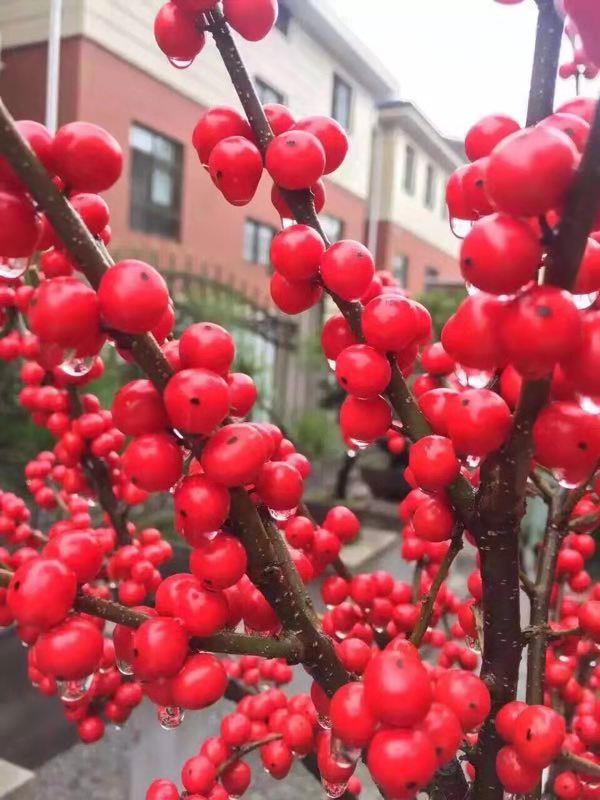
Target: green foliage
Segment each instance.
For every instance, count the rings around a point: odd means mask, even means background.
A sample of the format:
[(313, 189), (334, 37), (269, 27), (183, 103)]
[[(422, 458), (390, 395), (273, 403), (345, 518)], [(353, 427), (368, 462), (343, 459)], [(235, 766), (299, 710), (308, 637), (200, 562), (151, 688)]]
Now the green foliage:
[(337, 426), (334, 422), (331, 414), (321, 409), (311, 409), (301, 416), (291, 429), (291, 437), (300, 452), (310, 458), (322, 458), (336, 455), (342, 452), (342, 445), (337, 430)]
[(435, 338), (439, 339), (443, 326), (452, 314), (454, 314), (466, 295), (462, 288), (454, 289), (434, 289), (422, 295), (416, 299), (424, 305), (429, 311), (432, 317)]

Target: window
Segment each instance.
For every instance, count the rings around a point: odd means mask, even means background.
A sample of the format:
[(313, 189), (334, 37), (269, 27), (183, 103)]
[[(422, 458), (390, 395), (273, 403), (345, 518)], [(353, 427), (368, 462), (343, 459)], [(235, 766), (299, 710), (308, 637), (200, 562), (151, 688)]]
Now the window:
[(410, 145), (406, 145), (405, 152), (405, 160), (404, 179), (403, 183), (405, 191), (410, 194), (414, 194), (415, 188), (416, 160), (416, 153), (414, 148)]
[(436, 197), (436, 175), (434, 167), (428, 163), (426, 173), (426, 181), (424, 202), (427, 208), (432, 209), (435, 207)]
[(289, 32), (289, 28), (292, 15), (288, 8), (280, 1), (278, 15), (275, 27), (284, 35), (287, 36)]
[(263, 105), (275, 103), (280, 104), (284, 104), (285, 99), (284, 95), (261, 79), (257, 77), (255, 81), (258, 96), (260, 101)]
[(402, 253), (394, 258), (392, 267), (394, 275), (400, 284), (401, 288), (407, 288), (409, 260), (409, 257)]
[(322, 214), (320, 219), (323, 230), (327, 237), (332, 243), (338, 241), (343, 238), (344, 230), (344, 221), (328, 214)]
[(425, 287), (424, 285), (425, 292), (428, 292), (435, 288), (438, 282), (439, 278), (439, 270), (433, 267), (427, 267), (425, 271)]
[(180, 234), (181, 206), (182, 159), (183, 151), (182, 145), (140, 125), (134, 124), (130, 131), (130, 143), (132, 159), (131, 182), (130, 222), (132, 229), (172, 239), (178, 239)]
[(333, 96), (332, 107), (332, 117), (349, 133), (351, 124), (352, 100), (352, 87), (345, 81), (336, 74), (334, 74)]
[(245, 261), (252, 263), (268, 266), (270, 263), (270, 248), (272, 240), (276, 233), (275, 229), (269, 225), (264, 224), (251, 219), (246, 219), (244, 226), (243, 255)]

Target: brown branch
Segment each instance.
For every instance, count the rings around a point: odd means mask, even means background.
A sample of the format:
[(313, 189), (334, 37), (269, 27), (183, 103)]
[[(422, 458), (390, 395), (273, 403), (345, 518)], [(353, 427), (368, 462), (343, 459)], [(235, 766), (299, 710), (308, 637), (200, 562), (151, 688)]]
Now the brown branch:
[(447, 577), (451, 566), (463, 546), (463, 533), (462, 528), (453, 537), (450, 547), (441, 563), (438, 571), (426, 596), (422, 598), (420, 615), (410, 637), (410, 641), (418, 648), (421, 643), (424, 635), (430, 622), (434, 607), (436, 598), (443, 583)]
[(535, 585), (523, 569), (519, 569), (519, 579), (521, 583), (521, 586), (527, 595), (531, 598), (535, 591)]
[[(310, 599), (276, 527), (268, 515), (261, 517), (245, 491), (237, 489), (231, 492), (231, 521), (233, 530), (243, 543), (249, 556), (249, 576), (265, 595), (285, 628), (295, 633), (302, 639), (307, 670), (330, 695), (351, 678), (337, 658), (332, 642), (319, 628)], [(58, 190), (33, 152), (20, 135), (5, 105), (0, 100), (0, 151), (45, 213), (66, 248), (79, 266), (80, 270), (96, 289), (111, 263), (66, 199)], [(152, 335), (130, 337), (131, 351), (134, 359), (161, 392), (173, 372)]]
[(235, 748), (231, 756), (218, 767), (217, 771), (217, 778), (221, 777), (226, 770), (242, 758), (270, 743), (275, 741), (279, 741), (284, 737), (279, 733), (273, 733), (267, 735), (263, 738), (254, 742), (250, 742), (238, 748)]
[(597, 527), (600, 522), (600, 510), (586, 515), (575, 518), (568, 523), (568, 528), (573, 531), (585, 531), (589, 529)]
[(563, 752), (558, 759), (563, 765), (567, 766), (572, 770), (583, 775), (596, 778), (600, 777), (600, 765), (589, 760), (568, 752)]
[[(220, 631), (210, 636), (191, 638), (189, 645), (192, 652), (208, 652), (232, 655), (256, 655), (266, 658), (282, 658), (292, 665), (302, 663), (303, 655), (302, 643), (295, 634), (285, 633), (279, 637), (246, 635), (231, 631)], [(137, 628), (152, 617), (146, 614), (114, 602), (79, 593), (76, 597), (73, 607), (76, 611), (100, 618), (110, 622), (132, 628)], [(13, 573), (7, 570), (0, 570), (0, 586), (8, 587)]]
[[(259, 147), (263, 156), (274, 136), (252, 82), (222, 14), (216, 9), (206, 15), (208, 28), (220, 53), (245, 113), (252, 127)], [(392, 360), (392, 380), (385, 394), (403, 424), (404, 433), (414, 441), (432, 432), (395, 363)], [(280, 190), (296, 221), (314, 228), (322, 237), (326, 245), (330, 244), (324, 233), (314, 206), (312, 193), (308, 190), (292, 191)], [(450, 498), (462, 521), (468, 528), (473, 506), (473, 489), (462, 475), (449, 489)], [(328, 292), (358, 338), (362, 340), (361, 322), (362, 308), (361, 303), (344, 301), (332, 292)]]
[(580, 637), (585, 635), (584, 631), (578, 627), (564, 630), (551, 628), (549, 625), (542, 625), (540, 626), (529, 626), (523, 630), (524, 643), (525, 643), (537, 636), (543, 637), (547, 640), (558, 640), (563, 638), (563, 637), (574, 636)]
[(599, 469), (600, 469), (600, 464), (596, 464), (589, 477), (581, 483), (566, 496), (561, 511), (561, 524), (571, 527), (576, 520), (569, 522), (572, 513), (577, 503), (581, 500), (595, 480)]
[(530, 472), (529, 478), (545, 501), (549, 503), (551, 501), (555, 491), (540, 470), (535, 469)]

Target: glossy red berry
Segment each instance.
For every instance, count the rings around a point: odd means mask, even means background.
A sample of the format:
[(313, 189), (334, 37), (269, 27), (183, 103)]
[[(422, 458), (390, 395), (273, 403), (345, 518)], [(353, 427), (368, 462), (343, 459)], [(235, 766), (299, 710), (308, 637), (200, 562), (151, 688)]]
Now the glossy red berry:
[(190, 558), (190, 569), (207, 590), (221, 590), (234, 585), (240, 580), (246, 571), (247, 565), (247, 556), (244, 547), (238, 539), (227, 534), (221, 533), (192, 551)]
[(506, 357), (500, 343), (498, 334), (505, 306), (503, 302), (494, 296), (478, 293), (465, 299), (443, 327), (441, 337), (443, 345), (450, 355), (463, 366), (480, 370), (492, 370), (505, 363)]
[(180, 479), (183, 468), (183, 455), (180, 447), (172, 436), (165, 433), (152, 433), (135, 438), (130, 444), (123, 455), (122, 463), (125, 474), (135, 486), (148, 492), (162, 492), (167, 491)]
[(468, 159), (472, 161), (488, 156), (501, 141), (511, 134), (521, 129), (519, 125), (514, 119), (504, 115), (496, 114), (484, 117), (471, 127), (465, 138), (465, 148)]
[(154, 22), (154, 36), (159, 47), (171, 61), (178, 65), (185, 66), (189, 65), (202, 49), (205, 43), (205, 34), (197, 28), (194, 16), (174, 2), (168, 2), (159, 9)]
[(367, 248), (359, 242), (351, 240), (341, 240), (330, 247), (322, 256), (320, 269), (323, 282), (328, 289), (345, 300), (350, 301), (360, 298), (367, 290), (373, 278), (375, 269), (373, 259)]
[(199, 159), (203, 165), (208, 165), (210, 155), (215, 146), (221, 141), (230, 137), (242, 137), (252, 139), (252, 132), (248, 122), (235, 109), (225, 106), (217, 106), (211, 108), (203, 114), (193, 131), (192, 143), (198, 154)]
[(560, 402), (552, 402), (542, 410), (535, 423), (533, 430), (534, 456), (538, 462), (549, 469), (558, 470), (563, 477), (575, 483), (579, 482), (590, 472), (600, 455), (600, 422), (597, 417), (587, 414), (576, 403)]
[(427, 491), (438, 491), (447, 487), (458, 477), (460, 470), (460, 464), (457, 458), (451, 441), (445, 437), (432, 435), (424, 437), (412, 445), (409, 456), (409, 467), (419, 487)]
[(99, 666), (103, 653), (103, 636), (95, 624), (80, 617), (72, 617), (38, 637), (34, 649), (37, 667), (44, 673), (62, 681), (69, 681), (82, 679), (93, 673)]
[(151, 433), (156, 433), (166, 429), (170, 425), (162, 397), (151, 381), (144, 379), (139, 379), (126, 384), (116, 393), (111, 410), (114, 424), (123, 434), (130, 436), (138, 436)]
[(409, 727), (421, 721), (428, 713), (432, 700), (432, 692), (431, 683), (426, 670), (417, 657), (388, 650), (375, 655), (367, 667), (364, 674), (365, 699), (372, 714), (382, 723), (396, 726)]
[(537, 785), (541, 777), (540, 770), (525, 763), (520, 757), (514, 747), (510, 746), (504, 746), (498, 753), (496, 760), (496, 771), (499, 779), (507, 792), (522, 795), (530, 793)]
[(108, 327), (125, 333), (134, 334), (148, 333), (158, 323), (168, 307), (169, 293), (164, 279), (154, 268), (144, 262), (132, 259), (119, 262), (106, 272), (101, 281), (98, 291), (101, 315), (104, 322)]
[(248, 415), (252, 409), (258, 397), (258, 390), (254, 381), (250, 376), (244, 373), (232, 373), (227, 376), (227, 381), (229, 389), (229, 398), (231, 417), (242, 418)]
[(340, 410), (340, 424), (345, 437), (356, 442), (371, 442), (385, 435), (392, 422), (392, 413), (389, 405), (383, 398), (379, 397), (368, 399), (361, 399), (349, 395), (344, 401)]
[(450, 539), (453, 532), (455, 520), (451, 508), (443, 498), (438, 496), (429, 498), (419, 503), (413, 517), (412, 522), (416, 535), (427, 541), (434, 542), (441, 542)]
[(556, 775), (553, 785), (554, 794), (561, 800), (578, 800), (582, 792), (582, 785), (580, 780), (576, 773), (569, 771), (563, 771)]
[(146, 793), (145, 800), (180, 800), (180, 794), (176, 785), (171, 781), (164, 779), (157, 779), (150, 784)]
[(579, 619), (579, 623), (584, 632), (594, 641), (600, 641), (600, 600), (595, 600), (589, 599), (580, 606), (578, 614)]
[(494, 294), (512, 294), (535, 278), (542, 259), (542, 248), (532, 229), (526, 222), (504, 214), (494, 214), (475, 223), (463, 241), (460, 256), (461, 272), (466, 281), (482, 291)]
[(378, 722), (365, 698), (365, 685), (360, 682), (350, 682), (339, 689), (332, 698), (330, 706), (330, 714), (333, 735), (339, 738), (347, 746), (353, 748), (362, 748), (368, 745), (375, 732)]
[(80, 739), (84, 744), (90, 744), (99, 740), (103, 737), (105, 730), (105, 725), (101, 717), (97, 716), (87, 716), (77, 724), (77, 732)]
[(434, 702), (425, 718), (419, 725), (428, 738), (435, 750), (438, 766), (442, 766), (450, 761), (455, 755), (464, 735), (459, 721), (454, 712), (441, 703)]
[(517, 132), (504, 139), (494, 150), (490, 156), (485, 175), (487, 193), (497, 210), (511, 215), (528, 217), (537, 216), (561, 205), (571, 184), (579, 159), (577, 148), (567, 135), (551, 127), (536, 127)]
[(288, 108), (284, 105), (277, 103), (269, 103), (262, 106), (270, 126), (275, 136), (277, 136), (291, 129), (295, 125), (295, 120)]
[(385, 352), (400, 353), (412, 344), (418, 336), (418, 322), (415, 310), (410, 301), (399, 295), (382, 295), (371, 300), (364, 309), (362, 318), (363, 332), (366, 343), (379, 350)]
[(430, 782), (438, 766), (433, 746), (426, 734), (418, 730), (397, 730), (389, 729), (378, 732), (374, 737), (369, 747), (367, 759), (367, 765), (375, 782), (387, 796), (409, 799), (413, 797)]
[(256, 480), (256, 490), (264, 503), (270, 508), (276, 511), (282, 511), (296, 508), (302, 499), (303, 489), (303, 482), (302, 477), (296, 468), (287, 462), (267, 462), (262, 468)]
[(106, 227), (109, 223), (110, 217), (109, 209), (107, 203), (100, 195), (93, 193), (78, 193), (73, 195), (69, 198), (69, 202), (80, 216), (86, 226), (94, 236), (98, 236)]
[(215, 783), (216, 775), (215, 767), (209, 759), (203, 755), (196, 755), (187, 760), (184, 764), (181, 773), (181, 777), (182, 783), (187, 792), (191, 794), (197, 794), (204, 795), (208, 793)]
[(46, 630), (61, 622), (73, 606), (77, 587), (77, 581), (75, 573), (57, 559), (33, 558), (21, 565), (15, 572), (10, 583), (7, 596), (7, 603), (18, 624)]
[(210, 370), (224, 376), (228, 374), (235, 355), (235, 344), (232, 335), (222, 327), (214, 323), (204, 322), (192, 325), (185, 330), (179, 341), (179, 350), (182, 368), (201, 368)]
[(188, 584), (182, 588), (178, 596), (177, 609), (178, 618), (183, 622), (186, 630), (190, 635), (203, 637), (212, 635), (226, 624), (229, 616), (229, 608), (225, 595), (221, 592), (206, 591), (198, 584)]
[(0, 213), (3, 223), (0, 229), (0, 256), (6, 258), (28, 258), (32, 255), (39, 243), (42, 233), (42, 221), (31, 201), (26, 195), (14, 192), (0, 191)]
[(149, 619), (138, 628), (133, 637), (132, 664), (136, 677), (144, 681), (152, 681), (162, 678), (169, 678), (175, 676), (182, 667), (188, 652), (188, 636), (184, 627), (180, 620), (166, 617), (155, 617)]
[(263, 162), (259, 151), (255, 144), (243, 136), (231, 136), (221, 140), (212, 148), (208, 161), (209, 172), (214, 184), (219, 188), (228, 202), (235, 206), (243, 206), (248, 204), (253, 198), (261, 178), (263, 167)]
[[(51, 176), (54, 175), (54, 168), (52, 152), (53, 137), (45, 126), (34, 120), (19, 120), (15, 122), (15, 126), (20, 134), (25, 140)], [(22, 191), (24, 187), (22, 183), (4, 158), (0, 157), (0, 184), (6, 189)]]
[(264, 463), (271, 454), (267, 449), (268, 444), (261, 432), (254, 426), (249, 423), (238, 423), (224, 426), (212, 436), (203, 450), (201, 461), (207, 476), (216, 482), (227, 487), (241, 486), (256, 479)]
[(250, 41), (258, 41), (266, 37), (274, 25), (277, 18), (278, 7), (277, 0), (223, 0), (223, 12), (229, 24), (244, 38)]
[(77, 348), (82, 342), (99, 335), (100, 315), (97, 295), (91, 288), (75, 278), (61, 277), (44, 281), (40, 284), (30, 302), (28, 310), (28, 318), (32, 330), (41, 340), (59, 345), (66, 348)]
[(447, 411), (448, 433), (458, 454), (483, 457), (501, 446), (509, 435), (512, 420), (510, 411), (504, 400), (492, 391), (484, 389), (469, 389), (453, 397)]
[(497, 714), (495, 721), (495, 725), (498, 732), (506, 742), (512, 743), (514, 737), (515, 723), (522, 712), (528, 707), (526, 703), (519, 701), (512, 701), (503, 706)]
[(265, 158), (265, 165), (275, 184), (284, 189), (293, 190), (309, 188), (323, 176), (325, 167), (325, 152), (319, 140), (313, 134), (300, 130), (291, 130), (278, 136), (269, 144)]
[(307, 225), (292, 225), (275, 236), (271, 245), (270, 256), (273, 268), (290, 282), (309, 280), (317, 276), (321, 259), (325, 250), (324, 242), (318, 233)]
[(170, 420), (174, 428), (189, 434), (208, 434), (225, 419), (229, 410), (229, 395), (227, 383), (216, 373), (203, 369), (183, 369), (171, 378), (164, 392), (164, 402)]
[(450, 708), (457, 716), (464, 731), (469, 731), (480, 725), (489, 715), (491, 707), (491, 700), (489, 691), (481, 679), (469, 672), (461, 670), (449, 670), (438, 679), (434, 694), (434, 699)]
[(185, 478), (177, 488), (174, 494), (175, 517), (177, 528), (192, 544), (197, 537), (220, 529), (229, 514), (230, 501), (228, 492), (223, 486), (203, 475), (190, 475)]
[(521, 374), (527, 377), (540, 377), (551, 372), (556, 363), (566, 358), (580, 344), (582, 333), (580, 314), (568, 293), (551, 286), (534, 286), (509, 303), (502, 316), (502, 324), (499, 330), (499, 341), (508, 359)]
[(53, 537), (44, 548), (43, 553), (44, 557), (61, 561), (75, 573), (79, 584), (90, 582), (97, 576), (102, 565), (103, 557), (102, 549), (97, 539), (91, 531), (65, 531)]
[(363, 399), (373, 398), (383, 393), (391, 380), (391, 367), (386, 357), (378, 351), (368, 345), (356, 344), (348, 347), (339, 354), (336, 363), (336, 376), (339, 383), (348, 393)]
[(347, 154), (349, 146), (348, 138), (342, 126), (334, 119), (323, 116), (314, 116), (301, 119), (293, 126), (297, 130), (304, 130), (315, 136), (321, 143), (325, 152), (326, 160), (324, 173), (328, 174), (338, 169), (343, 162)]
[(565, 721), (563, 716), (552, 709), (541, 705), (533, 705), (522, 711), (515, 723), (514, 733), (512, 743), (520, 758), (527, 764), (540, 770), (548, 766), (559, 754), (566, 734)]
[(307, 310), (318, 303), (322, 296), (323, 290), (316, 282), (307, 280), (290, 282), (279, 273), (275, 271), (270, 282), (270, 292), (272, 300), (279, 309), (288, 315), (295, 315)]
[(576, 349), (571, 352), (561, 365), (567, 379), (578, 392), (585, 395), (600, 395), (600, 312), (596, 311), (586, 312), (582, 319), (582, 334), (580, 342)]
[(85, 122), (73, 122), (65, 125), (59, 129), (54, 139), (52, 149), (52, 159), (57, 172), (70, 191), (99, 193), (109, 189), (120, 177), (123, 166), (123, 155), (120, 145), (112, 135), (99, 126)]

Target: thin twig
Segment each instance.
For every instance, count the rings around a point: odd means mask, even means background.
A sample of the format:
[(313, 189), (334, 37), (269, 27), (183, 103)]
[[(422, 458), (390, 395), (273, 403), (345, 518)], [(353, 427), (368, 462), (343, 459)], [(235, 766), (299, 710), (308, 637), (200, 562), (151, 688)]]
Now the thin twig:
[(270, 743), (281, 740), (283, 738), (282, 734), (277, 733), (267, 734), (264, 738), (253, 742), (250, 742), (238, 748), (235, 748), (231, 756), (218, 767), (217, 771), (217, 777), (221, 777), (229, 768), (242, 758)]
[(600, 765), (589, 760), (568, 752), (563, 752), (559, 757), (559, 761), (564, 765), (569, 767), (572, 770), (583, 775), (596, 778), (600, 777)]

